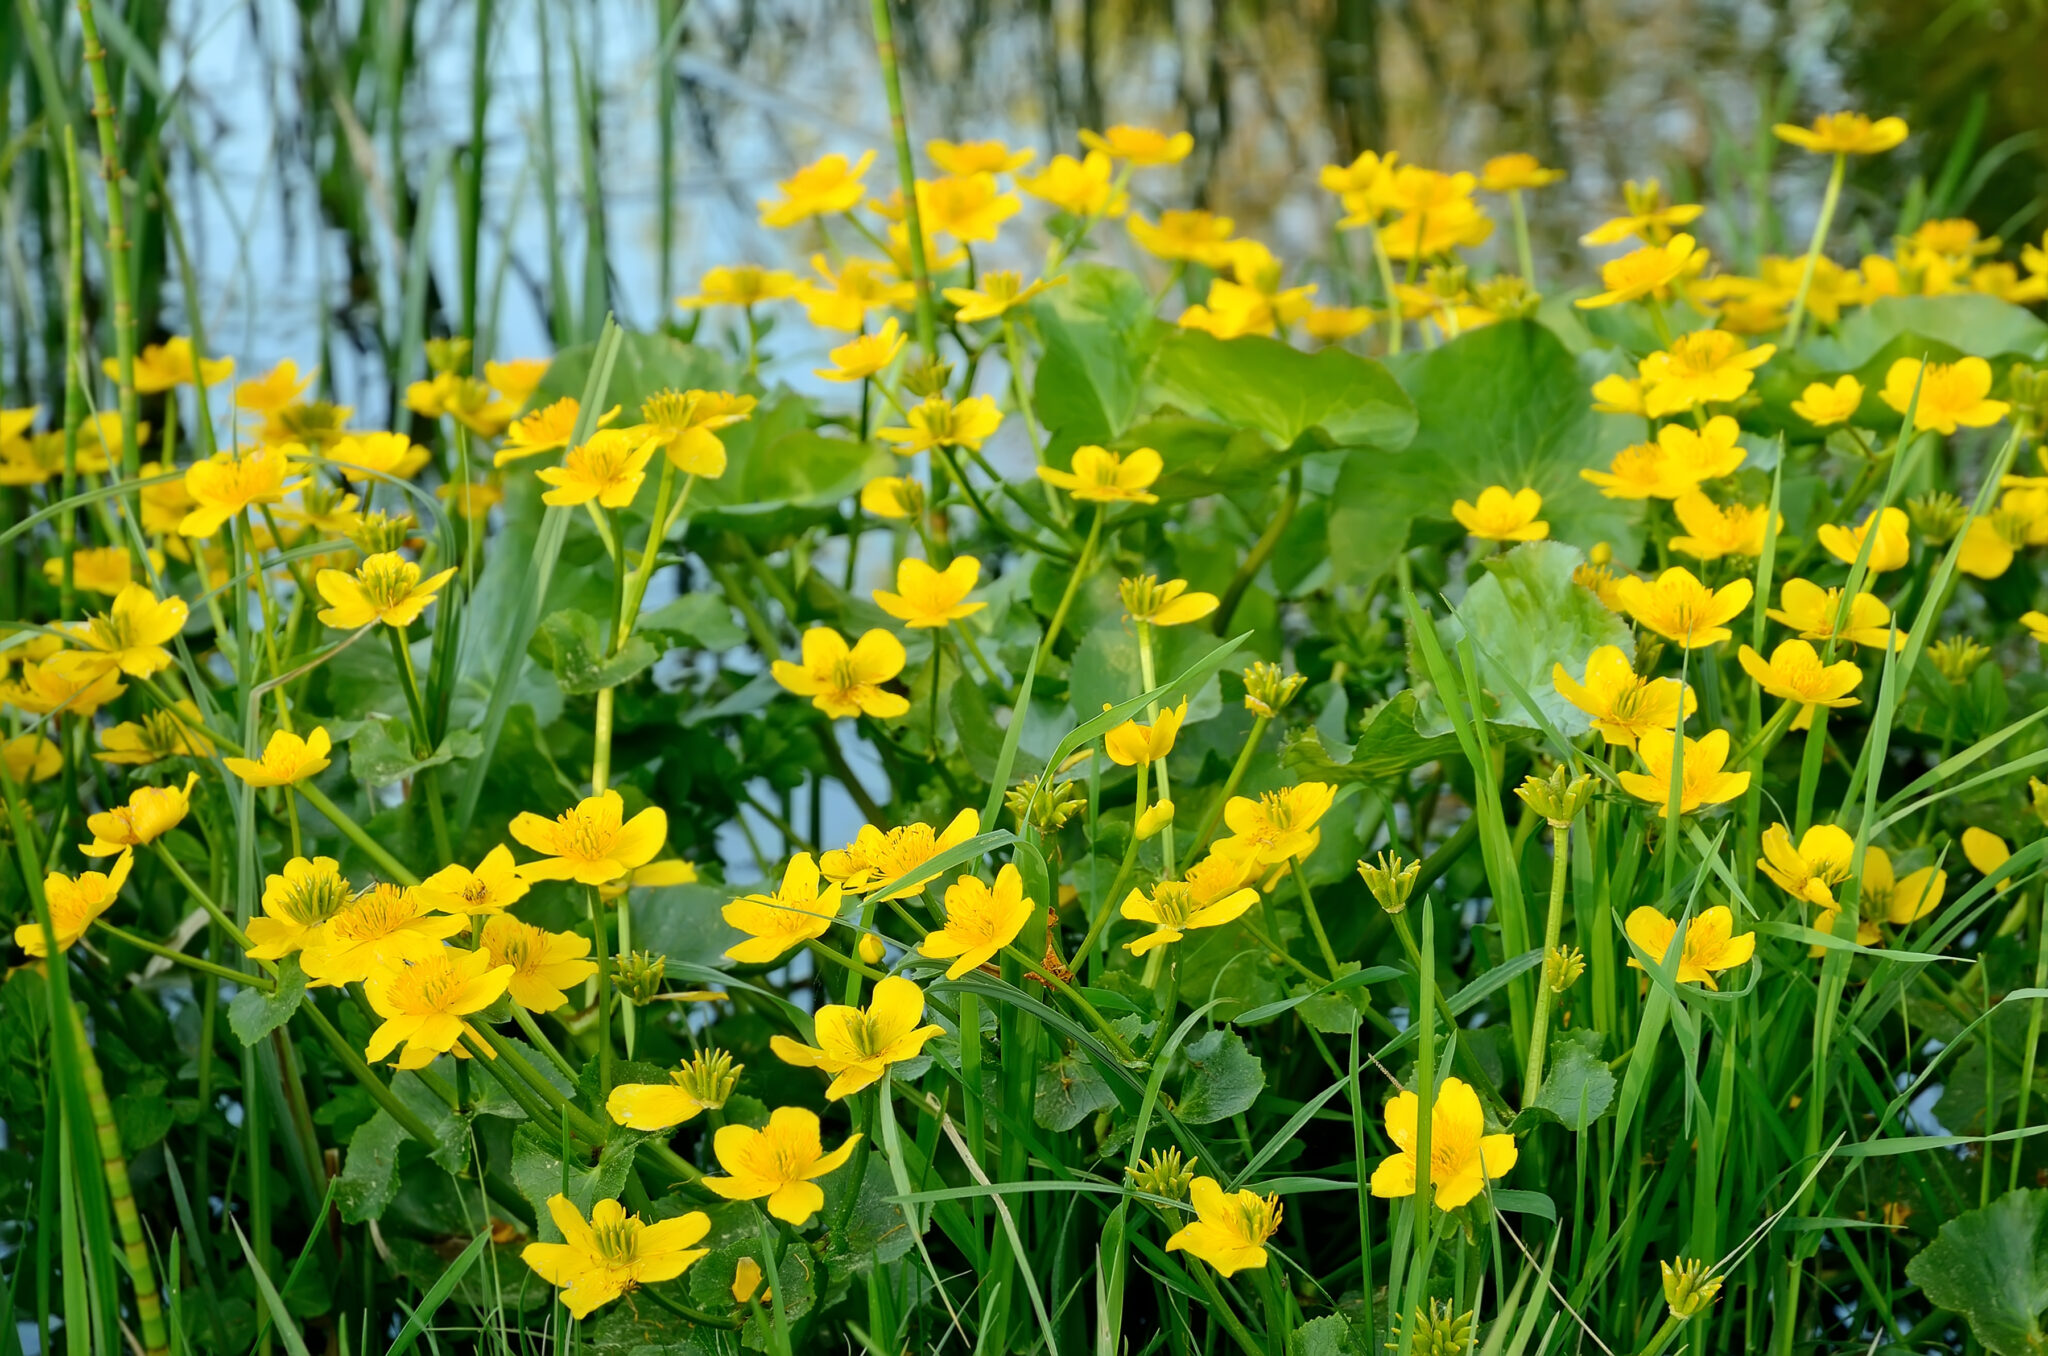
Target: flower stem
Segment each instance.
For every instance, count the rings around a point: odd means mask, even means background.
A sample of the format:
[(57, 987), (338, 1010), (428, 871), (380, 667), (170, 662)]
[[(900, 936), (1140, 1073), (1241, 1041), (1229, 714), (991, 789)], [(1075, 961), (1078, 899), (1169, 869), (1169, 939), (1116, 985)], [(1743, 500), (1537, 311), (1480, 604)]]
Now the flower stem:
[[(1522, 1090), (1522, 1104), (1525, 1109), (1533, 1103), (1540, 1088), (1544, 1069), (1548, 1032), (1553, 995), (1547, 978), (1539, 967), (1537, 996), (1532, 1025), (1532, 1039), (1528, 1053)], [(1568, 877), (1570, 824), (1553, 822), (1553, 869), (1545, 929), (1544, 955), (1547, 959), (1560, 945), (1564, 899)]]
[(911, 150), (888, 0), (872, 0), (871, 11), (876, 51), (884, 82), (906, 227), (906, 242), (915, 289), (916, 325), (920, 350), (928, 356), (935, 352), (935, 309)]
[(245, 953), (254, 945), (243, 930), (228, 916), (203, 888), (196, 883), (159, 839), (150, 844), (155, 853), (192, 897)]
[(597, 970), (598, 1019), (597, 1026), (600, 1089), (603, 1096), (608, 1099), (613, 1086), (613, 1054), (611, 1044), (613, 993), (609, 939), (599, 895), (595, 885), (586, 888), (587, 906)]
[(1789, 349), (1797, 343), (1813, 278), (1836, 210), (1845, 176), (1847, 155), (1838, 151), (1835, 156), (1820, 211), (1804, 262), (1801, 277), (1783, 339), (1782, 347)]
[(1092, 517), (1090, 530), (1039, 649), (1038, 666), (1042, 669), (1050, 657), (1081, 584), (1093, 562), (1103, 523), (1104, 509), (1098, 504)]
[(96, 926), (121, 941), (151, 954), (202, 973), (266, 992), (274, 992), (274, 985), (268, 983), (259, 975), (237, 970), (169, 948), (124, 930), (101, 917), (95, 921)]
[(1292, 862), (1292, 876), (1316, 941), (1331, 978), (1335, 979), (1339, 973), (1339, 964), (1325, 930), (1305, 878), (1305, 862), (1296, 857)]
[(378, 865), (380, 869), (401, 884), (412, 886), (419, 884), (419, 877), (401, 863), (327, 796), (309, 781), (301, 780), (292, 787), (315, 810), (328, 820)]
[(1188, 851), (1181, 864), (1183, 874), (1208, 842), (1228, 802), (1235, 794), (1271, 720), (1271, 716), (1259, 715), (1255, 719), (1244, 745), (1223, 786), (1213, 799), (1199, 830), (1190, 843)]
[(556, 1068), (573, 1082), (577, 1076), (577, 1071), (546, 1036), (527, 1010), (515, 1002), (512, 1006), (513, 1015), (516, 1023), (532, 1045), (549, 1059)]

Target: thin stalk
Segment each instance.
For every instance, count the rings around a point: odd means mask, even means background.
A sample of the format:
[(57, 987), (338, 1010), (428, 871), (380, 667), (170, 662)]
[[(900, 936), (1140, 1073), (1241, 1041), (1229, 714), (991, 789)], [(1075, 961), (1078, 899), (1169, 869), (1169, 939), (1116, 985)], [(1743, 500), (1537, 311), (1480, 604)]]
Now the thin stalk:
[(70, 1010), (74, 1037), (101, 1163), (135, 1297), (136, 1316), (141, 1327), (145, 1356), (157, 1356), (168, 1351), (169, 1343), (159, 1294), (112, 1108), (83, 1024), (75, 1007)]
[(1294, 858), (1290, 874), (1293, 878), (1307, 918), (1328, 972), (1328, 977), (1333, 980), (1339, 975), (1339, 964), (1321, 920), (1311, 892), (1305, 879), (1305, 863), (1301, 858)]
[(586, 901), (597, 969), (596, 980), (598, 1004), (597, 1035), (601, 1093), (608, 1100), (613, 1086), (613, 1055), (611, 1039), (612, 1016), (614, 999), (609, 940), (598, 890), (593, 886), (586, 889)]
[(920, 209), (917, 200), (915, 175), (888, 0), (870, 0), (876, 51), (884, 82), (898, 172), (898, 183), (903, 199), (907, 244), (915, 291), (916, 324), (919, 348), (927, 357), (935, 352), (935, 308)]
[(1837, 151), (1826, 188), (1821, 209), (1805, 258), (1800, 281), (1781, 347), (1788, 351), (1797, 344), (1811, 285), (1838, 203), (1846, 171), (1847, 153)]
[(1228, 802), (1235, 794), (1272, 718), (1266, 715), (1257, 715), (1245, 743), (1224, 784), (1212, 801), (1199, 830), (1190, 843), (1187, 853), (1180, 864), (1183, 874), (1207, 844)]
[[(1570, 822), (1552, 821), (1553, 872), (1545, 926), (1544, 956), (1548, 958), (1560, 945), (1564, 903), (1569, 871)], [(1539, 967), (1537, 997), (1532, 1023), (1532, 1034), (1523, 1083), (1522, 1107), (1533, 1105), (1543, 1077), (1553, 993)]]
[[(106, 195), (107, 265), (116, 353), (119, 412), (122, 436), (121, 478), (131, 482), (139, 478), (138, 399), (135, 376), (137, 325), (129, 260), (131, 244), (128, 232), (123, 168), (119, 152), (113, 90), (93, 0), (77, 0), (82, 36), (82, 56), (86, 64), (93, 95), (91, 114), (96, 126)], [(130, 512), (140, 519), (140, 491), (130, 489)], [(147, 577), (146, 562), (138, 558), (132, 563), (136, 577)]]
[(1092, 564), (1103, 526), (1104, 509), (1097, 504), (1091, 520), (1090, 531), (1040, 646), (1037, 663), (1041, 671), (1049, 659), (1082, 582)]

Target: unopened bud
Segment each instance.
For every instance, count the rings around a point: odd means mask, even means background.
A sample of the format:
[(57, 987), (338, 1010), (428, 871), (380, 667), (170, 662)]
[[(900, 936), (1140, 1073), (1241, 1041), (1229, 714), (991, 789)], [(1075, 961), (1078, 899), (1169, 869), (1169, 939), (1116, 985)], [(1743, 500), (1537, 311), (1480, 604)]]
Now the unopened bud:
[(880, 937), (872, 933), (862, 933), (856, 945), (857, 953), (861, 960), (870, 965), (880, 964), (886, 957), (886, 945)]
[(1176, 1201), (1187, 1198), (1199, 1159), (1184, 1160), (1179, 1148), (1166, 1148), (1153, 1151), (1140, 1160), (1138, 1166), (1125, 1168), (1133, 1188)]
[(1648, 677), (1654, 673), (1664, 646), (1664, 640), (1648, 632), (1638, 630), (1634, 668), (1637, 676)]
[(616, 988), (634, 1004), (643, 1006), (652, 1001), (659, 994), (665, 975), (665, 956), (643, 950), (617, 955), (614, 959), (614, 978)]
[(1467, 296), (1469, 273), (1464, 265), (1433, 266), (1426, 270), (1424, 281), (1427, 289), (1440, 300), (1453, 303), (1463, 301)]
[(1149, 839), (1157, 834), (1173, 821), (1175, 804), (1169, 800), (1161, 800), (1148, 807), (1138, 819), (1136, 825), (1136, 836), (1141, 841)]
[(1554, 768), (1547, 778), (1530, 774), (1516, 790), (1516, 794), (1535, 811), (1545, 817), (1554, 830), (1568, 829), (1591, 795), (1594, 785), (1594, 778), (1589, 774), (1573, 778), (1564, 764)]
[(1711, 1275), (1710, 1264), (1703, 1261), (1681, 1259), (1676, 1266), (1660, 1261), (1663, 1293), (1672, 1316), (1687, 1321), (1705, 1311), (1720, 1292), (1724, 1281)]
[(457, 373), (468, 367), (472, 347), (471, 340), (465, 337), (452, 336), (426, 340), (424, 347), (430, 369), (437, 374)]
[(1010, 812), (1048, 836), (1061, 828), (1086, 806), (1086, 792), (1074, 781), (1057, 783), (1041, 793), (1036, 781), (1022, 783), (1006, 791), (1003, 803)]
[(1475, 1312), (1458, 1313), (1450, 1300), (1430, 1300), (1428, 1312), (1415, 1315), (1415, 1330), (1406, 1350), (1418, 1356), (1463, 1356), (1471, 1347), (1474, 1335)]
[(908, 391), (922, 399), (942, 394), (950, 380), (952, 365), (930, 356), (907, 365), (901, 382)]
[(1405, 862), (1398, 854), (1383, 851), (1374, 863), (1358, 862), (1357, 870), (1384, 911), (1390, 914), (1399, 914), (1405, 910), (1419, 874), (1420, 862)]
[(1989, 649), (1970, 638), (1960, 636), (1936, 641), (1928, 648), (1928, 658), (1936, 669), (1950, 684), (1959, 686), (1968, 681), (1972, 674), (1990, 655)]
[(1246, 692), (1245, 707), (1258, 715), (1273, 718), (1290, 703), (1306, 682), (1306, 676), (1298, 674), (1288, 675), (1277, 665), (1258, 661), (1243, 671)]
[(1561, 995), (1573, 986), (1583, 975), (1586, 965), (1582, 951), (1574, 945), (1549, 948), (1544, 959), (1544, 983), (1553, 994)]
[(1541, 294), (1535, 291), (1525, 279), (1513, 274), (1500, 274), (1477, 285), (1475, 289), (1475, 298), (1481, 307), (1504, 320), (1529, 318), (1535, 314), (1542, 300)]
[(1962, 527), (1969, 511), (1959, 497), (1947, 490), (1914, 497), (1908, 501), (1907, 512), (1913, 527), (1929, 545), (1941, 545), (1951, 540)]
[[(2025, 364), (2013, 364), (2007, 375), (2008, 398), (2015, 411), (2016, 418), (2038, 429), (2048, 417), (2048, 368), (2038, 368)], [(2042, 456), (2044, 466), (2048, 466), (2048, 451), (2037, 447), (2037, 456)]]
[(416, 524), (410, 515), (391, 516), (381, 510), (359, 517), (349, 535), (349, 540), (366, 556), (397, 551), (412, 537)]

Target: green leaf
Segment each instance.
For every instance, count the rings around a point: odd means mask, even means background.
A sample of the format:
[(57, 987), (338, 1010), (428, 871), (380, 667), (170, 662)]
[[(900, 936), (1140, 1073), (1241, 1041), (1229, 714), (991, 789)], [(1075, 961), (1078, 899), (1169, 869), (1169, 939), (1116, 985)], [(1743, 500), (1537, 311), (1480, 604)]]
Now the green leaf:
[[(819, 1241), (825, 1261), (834, 1274), (862, 1272), (876, 1265), (887, 1265), (910, 1253), (913, 1239), (901, 1208), (891, 1200), (892, 1188), (889, 1169), (879, 1150), (867, 1151), (864, 1169), (853, 1163), (823, 1179), (825, 1203), (819, 1215), (828, 1230)], [(860, 1186), (849, 1214), (846, 1208), (847, 1193), (857, 1176)], [(847, 1215), (843, 1227), (839, 1224), (843, 1213)]]
[(691, 492), (689, 516), (700, 524), (756, 535), (779, 535), (833, 517), (842, 501), (857, 493), (869, 479), (893, 471), (896, 458), (872, 444), (826, 434), (813, 426), (815, 415), (810, 401), (791, 394), (757, 409), (751, 420), (722, 431), (729, 464), (718, 479), (697, 481)]
[[(513, 1136), (511, 1174), (514, 1183), (534, 1207), (540, 1220), (547, 1221), (547, 1200), (563, 1191), (564, 1171), (560, 1153), (559, 1129), (527, 1123), (519, 1125)], [(620, 1198), (630, 1175), (636, 1149), (649, 1135), (614, 1126), (594, 1166), (578, 1160), (569, 1164), (567, 1195), (587, 1217), (598, 1200)], [(552, 1224), (543, 1224), (544, 1232), (552, 1239)]]
[(1404, 689), (1370, 712), (1346, 759), (1337, 759), (1324, 745), (1321, 735), (1312, 727), (1303, 727), (1288, 734), (1281, 752), (1281, 762), (1303, 780), (1318, 780), (1340, 785), (1351, 781), (1376, 782), (1400, 776), (1413, 769), (1457, 751), (1457, 739), (1450, 733), (1427, 735), (1418, 730), (1419, 698), (1413, 689)]
[(1031, 312), (1044, 346), (1033, 380), (1033, 406), (1056, 447), (1067, 452), (1083, 443), (1106, 444), (1116, 439), (1137, 415), (1142, 373), (1158, 327), (1149, 293), (1142, 282), (1129, 272), (1085, 262), (1070, 268), (1067, 282), (1034, 301)]
[(1997, 1356), (2037, 1356), (2048, 1344), (2040, 1319), (2048, 1304), (2048, 1190), (2019, 1190), (2005, 1194), (1983, 1209), (1966, 1212), (1942, 1224), (1936, 1239), (1907, 1264), (1907, 1275), (1932, 1304), (1965, 1316), (1976, 1339)]
[[(735, 389), (739, 377), (730, 359), (715, 350), (682, 342), (665, 334), (622, 333), (606, 393), (605, 406), (620, 405), (623, 411), (612, 427), (636, 423), (642, 403), (664, 390)], [(529, 406), (537, 409), (565, 396), (581, 398), (585, 390), (597, 344), (591, 343), (566, 348), (556, 355)]]
[(640, 617), (635, 628), (638, 632), (661, 636), (672, 646), (687, 646), (708, 651), (728, 650), (745, 643), (746, 633), (732, 618), (730, 605), (722, 595), (713, 593), (690, 593), (678, 597), (661, 607)]
[(622, 685), (652, 665), (660, 656), (647, 636), (636, 632), (616, 656), (605, 657), (607, 624), (582, 611), (566, 610), (549, 614), (536, 630), (528, 652), (537, 661), (552, 670), (564, 694), (579, 695)]
[(1118, 1099), (1091, 1062), (1072, 1050), (1066, 1050), (1058, 1057), (1040, 1066), (1038, 1075), (1033, 1118), (1040, 1127), (1063, 1133), (1073, 1130), (1091, 1116), (1118, 1106)]
[(374, 787), (408, 779), (425, 768), (446, 764), (458, 758), (473, 759), (482, 752), (482, 739), (475, 730), (451, 730), (434, 752), (421, 757), (413, 752), (411, 725), (406, 719), (394, 717), (366, 722), (349, 741), (350, 766), (357, 778)]
[(236, 994), (229, 1007), (229, 1024), (244, 1046), (252, 1046), (289, 1021), (306, 996), (305, 979), (296, 956), (287, 956), (279, 963), (274, 992), (266, 993), (252, 987), (246, 987)]
[(1615, 1076), (1601, 1057), (1604, 1038), (1598, 1031), (1583, 1028), (1552, 1033), (1547, 1070), (1534, 1104), (1515, 1119), (1517, 1131), (1542, 1119), (1561, 1124), (1575, 1133), (1582, 1131), (1612, 1108), (1616, 1090)]
[(1262, 1060), (1250, 1053), (1240, 1035), (1218, 1028), (1186, 1046), (1183, 1054), (1190, 1068), (1177, 1111), (1181, 1120), (1190, 1124), (1208, 1124), (1248, 1110), (1264, 1086)]
[[(1922, 350), (1930, 346), (1989, 359), (2004, 356), (2038, 357), (2048, 355), (2048, 325), (2024, 308), (1986, 294), (1970, 292), (1941, 296), (1886, 297), (1846, 315), (1832, 340), (1822, 339), (1808, 346), (1811, 360), (1830, 371), (1858, 370), (1903, 338), (1912, 340)], [(1921, 356), (1917, 351), (1896, 356)]]
[(353, 1132), (335, 1194), (343, 1221), (353, 1224), (380, 1218), (395, 1197), (398, 1185), (397, 1165), (401, 1148), (411, 1137), (389, 1114), (381, 1109)]
[(1288, 1345), (1289, 1356), (1366, 1356), (1369, 1344), (1358, 1339), (1348, 1319), (1341, 1315), (1331, 1314), (1309, 1321), (1296, 1329)]
[(403, 1356), (416, 1342), (419, 1336), (489, 1244), (491, 1235), (488, 1228), (474, 1237), (463, 1252), (450, 1263), (414, 1308), (407, 1321), (386, 1352), (386, 1356)]
[(1148, 374), (1164, 395), (1187, 410), (1207, 413), (1226, 424), (1258, 431), (1275, 451), (1290, 449), (1305, 435), (1314, 430), (1326, 446), (1398, 452), (1416, 435), (1417, 411), (1412, 402), (1382, 364), (1333, 346), (1309, 354), (1271, 338), (1250, 335), (1223, 341), (1199, 330), (1178, 329), (1162, 342)]
[(734, 892), (695, 883), (677, 886), (635, 890), (631, 903), (634, 946), (664, 956), (671, 964), (690, 964), (721, 969), (730, 965), (722, 953), (745, 937), (723, 920), (721, 911)]

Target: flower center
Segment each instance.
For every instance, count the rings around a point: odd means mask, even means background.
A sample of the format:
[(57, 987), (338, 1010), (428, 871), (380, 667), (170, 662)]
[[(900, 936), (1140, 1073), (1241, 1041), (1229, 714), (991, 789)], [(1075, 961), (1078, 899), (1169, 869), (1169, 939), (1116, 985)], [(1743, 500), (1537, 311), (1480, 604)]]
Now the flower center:
[(592, 1232), (598, 1253), (612, 1267), (623, 1268), (631, 1265), (637, 1259), (637, 1241), (641, 1228), (640, 1220), (630, 1217), (615, 1223), (593, 1226)]
[(287, 882), (281, 894), (280, 904), (284, 911), (301, 926), (311, 927), (326, 921), (340, 911), (347, 901), (347, 884), (339, 875), (325, 872)]
[(1185, 923), (1196, 907), (1196, 902), (1193, 891), (1187, 884), (1180, 882), (1162, 882), (1155, 889), (1152, 901), (1163, 925), (1178, 927)]
[(396, 607), (408, 598), (418, 577), (418, 567), (409, 562), (379, 556), (365, 561), (358, 574), (358, 582), (367, 600), (381, 612)]

